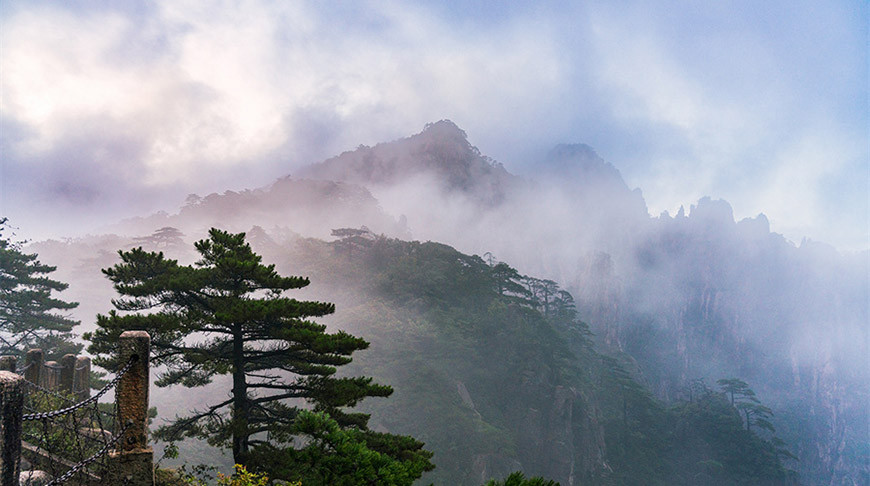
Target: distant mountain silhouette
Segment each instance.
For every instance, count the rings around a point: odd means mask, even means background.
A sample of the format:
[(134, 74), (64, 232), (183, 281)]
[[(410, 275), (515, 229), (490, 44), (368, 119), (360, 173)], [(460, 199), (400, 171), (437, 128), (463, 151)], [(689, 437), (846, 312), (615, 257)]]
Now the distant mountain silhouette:
[(669, 401), (680, 397), (691, 380), (736, 377), (750, 381), (775, 411), (774, 424), (800, 460), (796, 466), (809, 484), (866, 484), (870, 478), (870, 462), (864, 446), (868, 441), (867, 383), (868, 255), (844, 255), (821, 243), (803, 242), (799, 247), (773, 232), (765, 215), (737, 221), (728, 202), (707, 197), (675, 215), (650, 216), (640, 190), (628, 188), (619, 171), (584, 144), (559, 145), (538, 163), (529, 179), (514, 175), (471, 145), (464, 130), (444, 119), (407, 138), (360, 148), (302, 169), (261, 189), (191, 197), (178, 214), (158, 214), (125, 222), (119, 230), (138, 237), (171, 226), (196, 239), (211, 225), (239, 232), (259, 226), (252, 236), (268, 246), (286, 242), (288, 234), (328, 239), (332, 229), (368, 227), (374, 233), (393, 237), (444, 242), (467, 254), (489, 254), (524, 273), (554, 280), (573, 293), (580, 316), (589, 323), (604, 349), (630, 357), (640, 378), (656, 396)]
[(466, 193), (483, 202), (497, 203), (503, 200), (507, 191), (520, 182), (519, 178), (507, 172), (502, 165), (483, 155), (468, 142), (466, 133), (448, 119), (426, 125), (422, 132), (400, 140), (378, 144), (374, 147), (361, 146), (355, 150), (307, 167), (297, 173), (301, 177), (349, 182), (365, 185), (388, 185), (404, 181), (416, 176), (429, 175), (445, 190)]

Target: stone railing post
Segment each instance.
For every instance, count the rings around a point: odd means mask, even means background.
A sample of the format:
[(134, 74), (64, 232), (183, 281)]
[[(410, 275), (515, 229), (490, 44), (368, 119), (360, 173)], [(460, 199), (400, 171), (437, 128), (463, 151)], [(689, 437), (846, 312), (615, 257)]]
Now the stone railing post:
[(0, 486), (18, 486), (20, 477), (21, 441), (23, 409), (23, 378), (15, 373), (7, 371), (0, 371)]
[(35, 384), (41, 384), (40, 380), (43, 373), (42, 370), (44, 363), (44, 356), (41, 349), (31, 349), (26, 353), (25, 363), (26, 369), (24, 373), (25, 380)]
[(90, 374), (91, 362), (89, 357), (78, 357), (75, 361), (72, 385), (72, 391), (75, 396), (75, 400), (78, 402), (82, 401), (90, 397)]
[(68, 394), (73, 394), (73, 376), (77, 357), (72, 354), (66, 354), (61, 358), (59, 374), (59, 390)]
[(126, 484), (130, 486), (154, 486), (153, 461), (153, 451), (147, 441), (147, 412), (148, 408), (150, 335), (143, 331), (127, 331), (121, 334), (119, 345), (121, 366), (126, 365), (135, 355), (135, 360), (131, 367), (121, 379), (115, 392), (118, 409), (117, 425), (118, 433), (126, 427), (125, 431), (114, 452), (110, 453), (109, 484)]
[(42, 381), (41, 386), (53, 391), (58, 388), (60, 380), (60, 365), (55, 361), (45, 361), (41, 375)]
[(9, 371), (14, 373), (16, 371), (17, 361), (15, 356), (2, 356), (0, 359), (0, 371)]

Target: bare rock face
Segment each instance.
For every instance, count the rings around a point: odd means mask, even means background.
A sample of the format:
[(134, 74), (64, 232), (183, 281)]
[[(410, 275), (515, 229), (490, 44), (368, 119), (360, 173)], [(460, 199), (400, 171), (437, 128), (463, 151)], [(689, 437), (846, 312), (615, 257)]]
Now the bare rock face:
[(475, 484), (481, 484), (492, 478), (504, 478), (512, 472), (524, 469), (523, 465), (515, 459), (498, 454), (481, 454), (476, 456), (473, 461), (471, 475), (474, 479)]
[(870, 480), (870, 463), (860, 460), (862, 454), (866, 454), (866, 441), (862, 440), (861, 431), (867, 431), (870, 426), (867, 415), (867, 395), (850, 388), (849, 383), (841, 379), (844, 374), (843, 370), (837, 368), (830, 349), (820, 349), (818, 361), (811, 366), (805, 366), (801, 374), (802, 394), (808, 397), (809, 413), (814, 427), (808, 431), (812, 440), (805, 443), (796, 451), (806, 471), (801, 478), (808, 484), (843, 485), (869, 484)]
[(573, 409), (576, 396), (573, 390), (558, 385), (553, 391), (552, 398), (552, 405), (549, 412), (545, 452), (545, 466), (555, 477), (566, 478), (566, 484), (574, 484), (575, 455), (575, 439), (573, 431)]
[(526, 397), (537, 396), (538, 400), (530, 400), (534, 405), (527, 407), (517, 424), (520, 439), (518, 455), (527, 474), (544, 476), (567, 486), (581, 484), (587, 478), (606, 468), (604, 431), (598, 420), (599, 412), (594, 400), (581, 394), (574, 388), (548, 383), (544, 375), (528, 373), (525, 379)]

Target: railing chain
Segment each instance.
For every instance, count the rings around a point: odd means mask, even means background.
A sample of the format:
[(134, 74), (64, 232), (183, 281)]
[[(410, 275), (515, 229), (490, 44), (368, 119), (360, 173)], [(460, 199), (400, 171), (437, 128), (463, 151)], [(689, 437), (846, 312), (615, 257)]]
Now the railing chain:
[(105, 444), (103, 448), (92, 456), (78, 463), (61, 476), (56, 478), (45, 485), (46, 486), (54, 486), (65, 482), (90, 464), (96, 461), (102, 457), (121, 439), (128, 428), (132, 425), (132, 421), (128, 421), (118, 435), (112, 438), (109, 442)]
[(25, 379), (24, 384), (39, 391), (50, 395), (54, 397), (65, 401), (69, 403), (75, 403), (74, 400), (42, 386), (32, 382)]
[(88, 404), (95, 402), (103, 395), (116, 386), (123, 376), (132, 366), (138, 357), (134, 355), (124, 367), (111, 382), (93, 396), (81, 402), (66, 408), (53, 411), (33, 414), (27, 414), (23, 416), (23, 421), (39, 420), (43, 420), (52, 418), (74, 412)]

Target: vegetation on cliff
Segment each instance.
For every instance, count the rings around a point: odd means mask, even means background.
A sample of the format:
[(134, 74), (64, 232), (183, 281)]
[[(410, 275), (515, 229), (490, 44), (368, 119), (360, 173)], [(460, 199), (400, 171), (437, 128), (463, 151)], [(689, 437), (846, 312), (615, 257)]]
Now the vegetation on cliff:
[[(587, 325), (577, 318), (572, 296), (550, 281), (524, 276), (505, 263), (463, 254), (444, 244), (402, 241), (347, 231), (334, 243), (303, 239), (290, 246), (260, 244), (277, 252), (273, 256), (303, 267), (346, 301), (335, 325), (351, 328), (371, 341), (370, 352), (360, 354), (348, 368), (391, 384), (397, 391), (389, 401), (364, 405), (374, 428), (412, 435), (426, 442), (438, 467), (423, 478), (438, 484), (476, 484), (520, 470), (529, 475), (547, 477), (564, 484), (697, 484), (703, 475), (685, 478), (685, 471), (712, 468), (710, 484), (738, 484), (743, 481), (788, 485), (793, 479), (774, 450), (772, 437), (761, 438), (760, 430), (746, 430), (735, 406), (723, 415), (697, 412), (700, 401), (667, 403), (657, 400), (638, 379), (634, 362), (628, 355), (606, 356), (596, 350)], [(689, 440), (678, 431), (704, 429), (701, 425), (725, 435), (710, 434)], [(729, 456), (727, 450), (732, 433), (745, 440), (736, 446), (744, 453)], [(709, 391), (704, 398), (712, 404), (721, 401), (721, 393)], [(693, 470), (678, 459), (691, 456)]]

